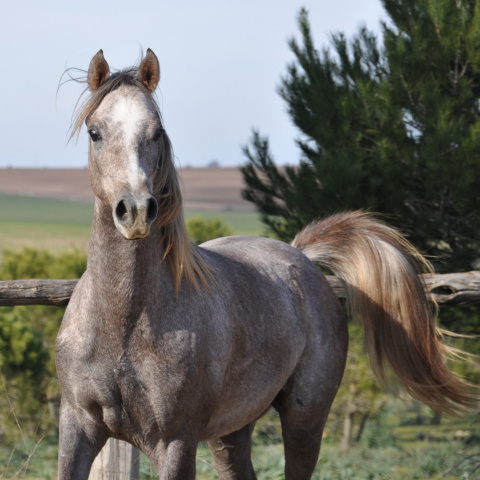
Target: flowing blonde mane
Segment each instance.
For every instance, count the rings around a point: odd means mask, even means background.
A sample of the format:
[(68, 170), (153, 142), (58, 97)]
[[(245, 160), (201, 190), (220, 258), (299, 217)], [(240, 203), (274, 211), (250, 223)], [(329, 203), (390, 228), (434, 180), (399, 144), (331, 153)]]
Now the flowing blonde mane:
[[(162, 229), (162, 244), (165, 253), (163, 258), (168, 260), (173, 275), (177, 293), (179, 292), (183, 278), (199, 292), (201, 285), (207, 288), (214, 279), (212, 270), (201, 256), (197, 246), (192, 243), (188, 235), (183, 215), (183, 203), (177, 170), (174, 165), (171, 143), (166, 133), (163, 133), (163, 148), (160, 149), (159, 170), (154, 188), (154, 195), (158, 202), (159, 212), (156, 222), (157, 226)], [(111, 92), (124, 85), (136, 87), (142, 91), (153, 104), (160, 118), (161, 113), (156, 102), (151, 93), (142, 82), (137, 80), (138, 68), (133, 67), (115, 73), (102, 85), (89, 96), (81, 105), (77, 105), (70, 130), (70, 140), (78, 136), (85, 121), (98, 107), (104, 98)], [(83, 82), (86, 80), (74, 79)], [(88, 87), (84, 92), (89, 91)]]

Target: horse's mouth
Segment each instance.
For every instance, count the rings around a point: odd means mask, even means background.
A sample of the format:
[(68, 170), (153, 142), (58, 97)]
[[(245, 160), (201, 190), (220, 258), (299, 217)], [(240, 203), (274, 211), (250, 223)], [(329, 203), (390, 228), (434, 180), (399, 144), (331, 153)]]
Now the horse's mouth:
[(147, 238), (148, 236), (148, 234), (144, 236), (125, 237), (124, 237), (125, 239), (130, 241), (137, 240), (143, 240)]
[(125, 239), (128, 240), (140, 240), (144, 239), (148, 237), (150, 232), (150, 228), (149, 228), (145, 230), (147, 231), (145, 232), (141, 231), (137, 231), (124, 233), (125, 232), (120, 232)]
[(129, 240), (140, 240), (144, 239), (148, 237), (150, 233), (150, 225), (137, 225), (129, 226), (120, 224), (115, 222), (117, 230), (124, 239)]

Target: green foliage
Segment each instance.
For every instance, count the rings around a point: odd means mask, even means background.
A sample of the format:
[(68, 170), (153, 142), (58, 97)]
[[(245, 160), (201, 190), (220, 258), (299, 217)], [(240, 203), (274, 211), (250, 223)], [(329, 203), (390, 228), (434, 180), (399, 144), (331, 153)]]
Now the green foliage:
[[(383, 480), (387, 479), (404, 480), (439, 480), (444, 474), (446, 479), (478, 479), (478, 471), (474, 472), (480, 461), (478, 449), (464, 448), (457, 442), (447, 442), (439, 443), (426, 441), (416, 445), (410, 444), (405, 448), (380, 447), (376, 448), (358, 448), (348, 452), (340, 452), (337, 446), (323, 445), (312, 480)], [(14, 450), (0, 442), (0, 475), (4, 478), (26, 478), (34, 480), (56, 479), (57, 449), (58, 440), (49, 437), (37, 442), (27, 441)], [(259, 480), (283, 479), (284, 462), (282, 444), (254, 446), (252, 456)], [(197, 479), (202, 480), (214, 480), (218, 478), (208, 446), (202, 442), (199, 446), (197, 454)], [(140, 465), (140, 480), (159, 479), (157, 474), (146, 457), (142, 453)]]
[(10, 445), (4, 443), (0, 443), (0, 477), (7, 479), (20, 478), (32, 480), (53, 480), (57, 478), (56, 469), (58, 458), (58, 439), (51, 437), (44, 437), (39, 440), (34, 440), (33, 434), (30, 438), (25, 437), (22, 442), (17, 444), (16, 448), (12, 449)]
[[(3, 307), (0, 311), (0, 371), (1, 375), (0, 396), (0, 441), (9, 444), (29, 434), (31, 439), (39, 435), (55, 434), (58, 423), (57, 415), (60, 396), (60, 387), (56, 378), (54, 354), (54, 343), (65, 308), (42, 306), (23, 306), (21, 307)], [(18, 251), (7, 250), (3, 254), (0, 269), (0, 280), (28, 279), (33, 278), (79, 278), (86, 267), (86, 255), (78, 250), (66, 251), (55, 254), (48, 251), (27, 247)]]
[(267, 445), (278, 444), (282, 442), (282, 435), (279, 416), (277, 412), (272, 407), (266, 414), (257, 421), (252, 437), (253, 445)]
[[(441, 324), (447, 327), (451, 331), (468, 335), (478, 335), (480, 330), (480, 305), (463, 307), (442, 306), (439, 311), (439, 319)], [(468, 351), (480, 353), (480, 349), (474, 345), (477, 343), (473, 340), (465, 342), (465, 347), (467, 347)]]
[(336, 396), (327, 422), (326, 431), (327, 436), (336, 439), (342, 438), (343, 449), (349, 448), (360, 441), (365, 426), (370, 422), (377, 419), (390, 397), (384, 392), (375, 378), (364, 349), (363, 328), (359, 325), (352, 323), (349, 327), (349, 349), (345, 371), (340, 388)]
[(472, 385), (480, 386), (480, 337), (476, 336), (477, 337), (457, 338), (450, 339), (451, 346), (463, 352), (467, 352), (465, 361), (452, 361), (450, 366), (449, 366), (452, 371), (461, 378), (465, 379)]
[(382, 0), (390, 21), (383, 26), (382, 42), (364, 28), (349, 41), (341, 34), (333, 34), (331, 48), (318, 51), (315, 47), (306, 10), (301, 10), (299, 17), (301, 41), (291, 40), (289, 45), (296, 58), (282, 79), (279, 92), (286, 103), (290, 117), (302, 134), (297, 140), (301, 154), (299, 167), (277, 168), (269, 149), (268, 140), (256, 132), (244, 152), (248, 160), (242, 171), (246, 186), (242, 196), (255, 204), (265, 223), (279, 238), (288, 241), (306, 224), (318, 217), (341, 210), (368, 209), (390, 215), (387, 220), (408, 233), (413, 243), (423, 251), (434, 256), (437, 269), (441, 271), (462, 271), (471, 269), (477, 261), (480, 248), (480, 103), (480, 29), (480, 8), (473, 0)]
[(43, 347), (42, 335), (40, 331), (32, 327), (31, 323), (17, 310), (11, 309), (2, 316), (2, 320), (0, 324), (0, 368), (5, 376), (10, 376), (20, 373), (30, 378), (41, 378), (45, 373), (48, 354)]
[(253, 212), (236, 211), (228, 210), (221, 211), (201, 210), (192, 210), (184, 210), (184, 215), (187, 222), (193, 217), (201, 217), (207, 220), (218, 218), (231, 227), (235, 235), (260, 235), (265, 228), (257, 214)]
[(444, 446), (429, 451), (422, 450), (420, 454), (417, 452), (412, 452), (411, 455), (412, 460), (418, 465), (418, 476), (415, 478), (430, 478), (434, 475), (437, 475), (446, 471), (451, 464), (451, 446)]
[(73, 279), (78, 278), (82, 275), (86, 268), (87, 259), (85, 253), (80, 250), (63, 251), (57, 254), (54, 254), (46, 250), (41, 250), (31, 247), (25, 247), (21, 250), (6, 250), (3, 254), (0, 271), (0, 280), (27, 279)]
[(361, 445), (371, 449), (394, 447), (396, 446), (396, 440), (394, 432), (394, 427), (385, 423), (380, 417), (376, 417), (375, 421), (369, 422), (361, 439)]
[(200, 244), (212, 239), (233, 235), (232, 229), (219, 218), (207, 219), (200, 217), (192, 217), (186, 221), (187, 228), (189, 235), (196, 244)]

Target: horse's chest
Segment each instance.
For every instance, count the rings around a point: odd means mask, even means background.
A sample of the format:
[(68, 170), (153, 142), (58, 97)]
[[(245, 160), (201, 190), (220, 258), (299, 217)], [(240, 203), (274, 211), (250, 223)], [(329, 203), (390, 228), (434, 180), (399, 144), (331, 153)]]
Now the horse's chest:
[(74, 394), (80, 407), (89, 411), (100, 422), (104, 424), (114, 436), (130, 437), (133, 431), (136, 437), (142, 437), (142, 432), (156, 430), (163, 435), (171, 434), (179, 428), (178, 421), (195, 403), (195, 381), (196, 360), (192, 353), (192, 349), (181, 348), (177, 345), (177, 351), (171, 344), (164, 344), (161, 348), (146, 350), (132, 354), (122, 353), (112, 358), (108, 358), (104, 355), (99, 355), (89, 366), (90, 375), (82, 375), (83, 381), (77, 383)]
[(128, 359), (121, 359), (114, 367), (109, 369), (105, 376), (109, 377), (108, 382), (94, 381), (94, 388), (97, 393), (97, 400), (101, 411), (103, 423), (108, 427), (111, 432), (119, 434), (126, 430), (130, 431), (134, 424), (153, 423), (155, 416), (151, 408), (151, 399), (149, 398), (148, 389), (143, 375), (132, 364)]

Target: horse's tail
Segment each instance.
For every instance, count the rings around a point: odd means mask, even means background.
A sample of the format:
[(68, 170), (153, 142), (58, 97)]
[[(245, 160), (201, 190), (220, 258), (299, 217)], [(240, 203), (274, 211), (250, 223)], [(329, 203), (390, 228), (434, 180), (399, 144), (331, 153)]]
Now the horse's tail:
[(309, 225), (296, 236), (292, 244), (315, 263), (330, 270), (344, 281), (347, 292), (347, 297), (352, 313), (362, 319), (365, 329), (366, 345), (373, 369), (378, 379), (386, 386), (391, 380), (387, 374), (387, 363), (409, 394), (427, 404), (435, 411), (454, 415), (476, 406), (478, 399), (468, 384), (452, 375), (446, 367), (446, 358), (453, 350), (439, 342), (434, 315), (426, 295), (422, 281), (418, 275), (421, 270), (431, 272), (429, 262), (396, 230), (373, 219), (369, 214), (362, 211), (337, 214)]

